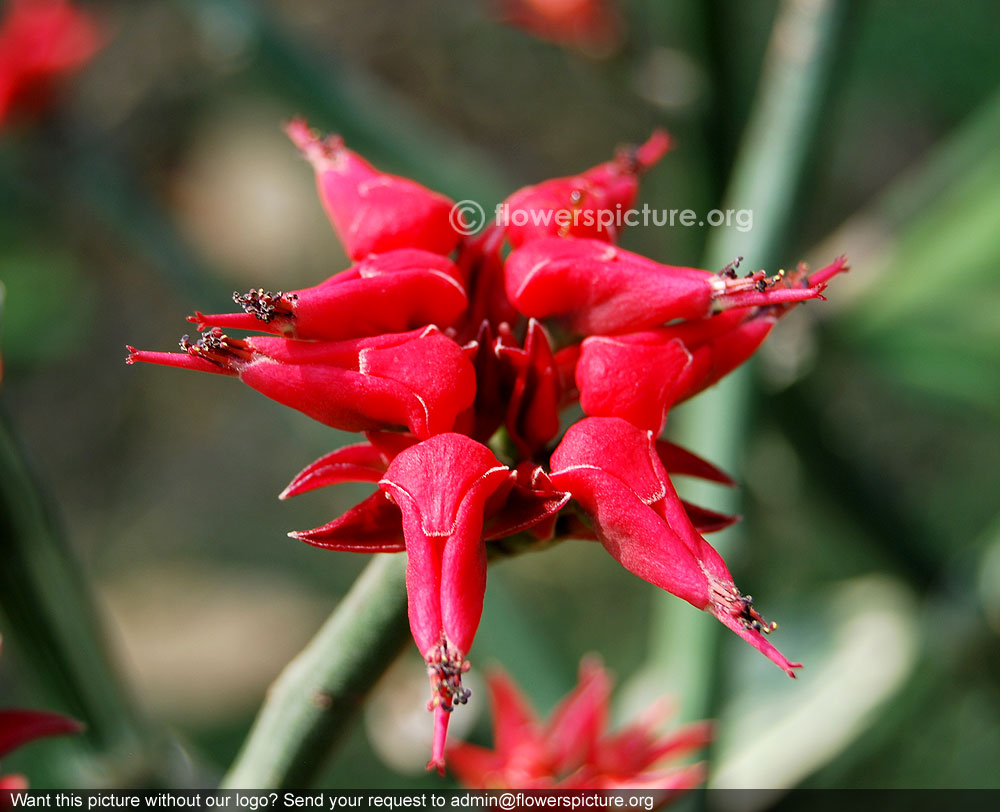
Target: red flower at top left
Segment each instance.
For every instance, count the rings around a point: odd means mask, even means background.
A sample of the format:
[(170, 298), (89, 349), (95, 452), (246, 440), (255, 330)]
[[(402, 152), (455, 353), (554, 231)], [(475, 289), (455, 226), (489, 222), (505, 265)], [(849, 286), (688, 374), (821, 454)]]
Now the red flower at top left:
[(0, 23), (0, 128), (15, 111), (33, 116), (43, 110), (49, 102), (55, 81), (60, 77), (78, 70), (89, 61), (101, 47), (103, 38), (98, 26), (92, 17), (65, 0), (11, 0), (6, 5), (6, 12)]

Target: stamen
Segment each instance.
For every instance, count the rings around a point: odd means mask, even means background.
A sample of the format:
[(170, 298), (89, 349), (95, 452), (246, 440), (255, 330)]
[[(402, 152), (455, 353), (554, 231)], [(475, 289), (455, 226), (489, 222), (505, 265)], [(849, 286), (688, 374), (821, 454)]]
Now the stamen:
[(446, 712), (452, 712), (455, 704), (466, 704), (472, 692), (462, 686), (462, 674), (470, 669), (470, 663), (464, 660), (461, 653), (444, 637), (425, 657), (431, 684), (432, 697), (428, 704), (428, 711), (439, 707)]
[(781, 277), (769, 277), (765, 271), (761, 270), (754, 272), (748, 272), (743, 278), (737, 278), (736, 269), (736, 262), (727, 266), (710, 280), (714, 296), (719, 297), (753, 291), (764, 293), (770, 287), (781, 281)]
[(738, 256), (719, 271), (719, 276), (731, 279), (737, 279), (737, 272), (740, 265), (743, 260), (743, 256)]
[(233, 292), (233, 300), (247, 313), (268, 324), (276, 317), (294, 319), (293, 305), (297, 298), (297, 294), (285, 294), (280, 291), (273, 293), (260, 288), (256, 290), (252, 289), (244, 294)]
[(202, 334), (197, 342), (192, 343), (189, 335), (184, 335), (179, 342), (181, 350), (191, 355), (229, 369), (238, 361), (251, 361), (254, 355), (252, 348), (246, 341), (229, 337), (219, 328), (212, 328)]
[(743, 596), (734, 584), (725, 584), (711, 577), (710, 584), (711, 600), (714, 605), (734, 617), (738, 618), (745, 628), (765, 634), (769, 634), (778, 628), (778, 624), (774, 622), (767, 622), (753, 606), (753, 597), (749, 595)]

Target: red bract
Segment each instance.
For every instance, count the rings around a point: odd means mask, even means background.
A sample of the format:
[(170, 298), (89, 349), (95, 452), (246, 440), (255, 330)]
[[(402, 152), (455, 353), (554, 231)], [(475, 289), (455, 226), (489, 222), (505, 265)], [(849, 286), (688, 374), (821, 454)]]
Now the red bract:
[(101, 38), (98, 28), (91, 17), (65, 0), (9, 0), (5, 17), (0, 24), (0, 126), (15, 108), (30, 113), (36, 113), (47, 104), (55, 80), (78, 69), (91, 59), (100, 46)]
[(473, 367), (457, 344), (432, 327), (421, 330), (339, 342), (304, 342), (271, 337), (231, 338), (216, 327), (193, 344), (186, 336), (180, 343), (184, 353), (166, 353), (129, 350), (128, 363), (147, 362), (236, 376), (247, 385), (274, 400), (298, 410), (331, 427), (352, 431), (404, 426), (421, 438), (449, 430), (460, 412), (472, 403), (475, 387)]
[(523, 458), (530, 459), (550, 442), (559, 433), (559, 411), (562, 404), (562, 383), (548, 336), (539, 322), (530, 319), (522, 348), (505, 344), (502, 336), (495, 348), (501, 363), (507, 363), (514, 376), (508, 398), (505, 424), (508, 432)]
[(657, 453), (654, 435), (618, 418), (586, 418), (570, 428), (552, 456), (552, 483), (558, 488), (569, 491), (591, 519), (603, 546), (630, 572), (712, 614), (792, 676), (799, 663), (791, 663), (763, 637), (777, 626), (765, 622), (753, 607), (752, 598), (741, 595), (721, 557), (697, 532), (677, 495)]
[[(700, 535), (722, 529), (738, 519), (678, 499), (668, 475), (689, 475), (732, 486), (730, 477), (690, 452), (656, 437), (672, 405), (701, 391), (750, 357), (782, 315), (797, 302), (820, 297), (828, 281), (847, 266), (842, 259), (815, 273), (737, 275), (733, 266), (720, 273), (664, 265), (613, 246), (618, 231), (587, 226), (584, 214), (604, 217), (635, 204), (639, 176), (661, 158), (669, 141), (663, 133), (575, 177), (554, 179), (516, 192), (506, 202), (508, 221), (461, 240), (448, 218), (451, 202), (411, 181), (379, 173), (333, 137), (322, 141), (298, 120), (287, 131), (315, 165), (322, 201), (356, 265), (313, 287), (281, 294), (258, 289), (235, 297), (243, 312), (192, 317), (208, 330), (198, 341), (182, 340), (182, 354), (130, 350), (128, 362), (143, 361), (237, 377), (253, 388), (334, 428), (366, 432), (366, 441), (335, 450), (305, 468), (281, 494), (282, 499), (343, 482), (368, 482), (375, 492), (321, 527), (289, 534), (317, 548), (364, 553), (406, 553), (410, 628), (431, 675), (435, 729), (430, 766), (442, 767), (449, 712), (469, 696), (461, 680), (482, 610), (487, 559), (560, 539), (598, 540), (630, 571), (708, 611), (792, 675), (798, 664), (787, 661), (764, 637), (772, 630), (735, 586), (725, 563)], [(512, 764), (534, 756), (523, 780), (583, 786), (633, 786), (667, 779), (650, 767), (657, 748), (640, 728), (610, 739), (602, 734), (606, 679), (591, 668), (579, 692), (544, 735), (527, 734), (515, 760), (507, 751), (514, 734), (498, 729), (498, 754), (490, 764), (518, 783)], [(570, 427), (553, 452), (567, 413), (578, 402), (588, 416)], [(274, 334), (234, 338), (223, 330), (243, 329)], [(563, 228), (552, 215), (582, 215)], [(515, 248), (505, 260), (505, 241)]]
[(512, 472), (484, 446), (461, 434), (441, 434), (419, 443), (412, 436), (371, 433), (368, 442), (336, 450), (304, 469), (282, 493), (283, 498), (324, 486), (349, 481), (377, 482), (381, 489), (324, 527), (289, 534), (314, 546), (343, 551), (373, 553), (406, 551), (408, 608), (412, 635), (428, 666), (432, 690), (431, 708), (436, 714), (431, 766), (442, 770), (448, 721), (455, 704), (465, 704), (469, 693), (461, 685), (461, 674), (469, 668), (466, 658), (479, 623), (485, 587), (487, 551), (484, 540), (502, 538), (532, 528), (537, 538), (551, 538), (557, 513), (569, 500), (569, 494), (557, 491), (540, 467), (525, 465)]
[(447, 255), (458, 244), (459, 236), (451, 220), (453, 204), (451, 200), (408, 179), (380, 172), (355, 153), (346, 148), (338, 135), (322, 139), (300, 119), (288, 123), (286, 132), (314, 167), (321, 202), (348, 255), (354, 259), (399, 248), (417, 248)]
[(450, 712), (456, 703), (465, 704), (469, 692), (462, 687), (461, 675), (468, 667), (465, 657), (471, 646), (480, 619), (486, 582), (486, 551), (482, 539), (483, 515), (487, 498), (506, 480), (509, 472), (487, 448), (462, 435), (445, 433), (404, 450), (392, 461), (379, 485), (400, 507), (407, 554), (407, 588), (410, 626), (416, 643), (427, 664), (432, 692), (430, 707), (435, 712), (435, 729), (431, 765), (443, 770), (445, 740)]
[[(614, 336), (590, 336), (583, 341), (575, 374), (582, 408), (589, 416), (620, 416), (640, 427), (659, 433), (668, 410), (675, 404), (694, 396), (748, 360), (761, 345), (780, 316), (789, 310), (787, 303), (769, 306), (734, 309), (705, 319), (693, 320), (662, 328)], [(804, 266), (791, 274), (781, 276), (769, 292), (821, 289), (832, 276), (847, 270), (846, 260), (840, 259), (811, 275)]]
[(449, 762), (460, 783), (471, 789), (690, 789), (700, 784), (704, 777), (702, 765), (674, 766), (669, 763), (688, 757), (709, 744), (711, 731), (707, 723), (695, 724), (666, 735), (656, 732), (666, 720), (666, 709), (660, 704), (623, 729), (614, 733), (607, 731), (612, 679), (594, 659), (581, 662), (578, 687), (558, 706), (547, 721), (543, 722), (507, 675), (498, 670), (488, 677), (494, 729), (494, 750), (464, 743), (449, 748)]
[[(23, 745), (40, 738), (81, 732), (84, 728), (79, 722), (61, 715), (44, 711), (20, 710), (0, 710), (0, 758)], [(21, 790), (27, 788), (27, 783), (23, 776), (17, 775), (0, 776), (0, 793), (4, 790)], [(0, 807), (4, 805), (4, 797), (0, 794)]]
[(501, 217), (509, 242), (516, 247), (545, 236), (598, 238), (608, 242), (617, 242), (623, 212), (633, 208), (638, 193), (639, 177), (657, 163), (669, 148), (670, 142), (666, 133), (659, 129), (642, 146), (622, 148), (612, 161), (599, 165), (579, 175), (554, 179), (521, 189), (506, 200), (501, 209)]
[(447, 257), (421, 250), (399, 249), (365, 259), (314, 287), (284, 293), (253, 289), (244, 294), (234, 293), (234, 300), (245, 312), (210, 315), (198, 313), (188, 319), (203, 329), (207, 326), (265, 331), (291, 338), (332, 341), (406, 331), (429, 324), (448, 327), (466, 311), (467, 300), (456, 266)]
[(676, 319), (700, 320), (727, 308), (791, 303), (819, 297), (826, 285), (822, 281), (811, 287), (789, 287), (781, 284), (782, 276), (767, 276), (762, 270), (742, 278), (692, 268), (664, 265), (598, 240), (549, 237), (533, 241), (512, 253), (506, 262), (506, 292), (514, 306), (524, 315), (539, 318), (558, 318), (572, 331), (582, 334), (616, 334), (655, 327)]

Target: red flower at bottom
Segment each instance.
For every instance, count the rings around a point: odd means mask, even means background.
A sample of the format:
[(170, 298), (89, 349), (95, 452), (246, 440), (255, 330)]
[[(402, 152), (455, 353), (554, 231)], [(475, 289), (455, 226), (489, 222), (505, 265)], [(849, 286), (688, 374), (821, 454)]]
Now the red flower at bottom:
[(592, 521), (596, 535), (611, 555), (632, 573), (708, 612), (762, 653), (792, 677), (801, 664), (787, 660), (765, 637), (778, 626), (765, 621), (754, 607), (752, 598), (741, 594), (721, 556), (702, 538), (674, 489), (659, 454), (653, 431), (643, 431), (621, 418), (586, 418), (571, 426), (553, 454), (551, 480), (555, 487), (569, 492)]
[(668, 716), (666, 706), (656, 704), (632, 724), (614, 733), (607, 732), (612, 679), (598, 661), (586, 658), (581, 664), (578, 687), (563, 701), (543, 724), (509, 677), (499, 670), (489, 676), (489, 684), (494, 725), (494, 750), (466, 743), (449, 748), (449, 763), (462, 785), (475, 789), (650, 789), (681, 790), (696, 787), (704, 779), (702, 765), (677, 766), (667, 763), (693, 754), (708, 744), (711, 733), (709, 723), (698, 723), (663, 736), (655, 731)]
[[(79, 722), (61, 715), (44, 711), (20, 710), (0, 710), (0, 758), (17, 748), (39, 738), (80, 732), (84, 728)], [(24, 776), (14, 774), (5, 776), (0, 775), (0, 808), (6, 804), (5, 792), (26, 789), (28, 785)]]

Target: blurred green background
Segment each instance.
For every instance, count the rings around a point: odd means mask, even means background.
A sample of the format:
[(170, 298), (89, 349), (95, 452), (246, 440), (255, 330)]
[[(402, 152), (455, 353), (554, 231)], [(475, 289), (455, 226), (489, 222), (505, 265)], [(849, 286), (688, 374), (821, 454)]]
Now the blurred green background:
[[(319, 626), (365, 563), (363, 557), (311, 549), (284, 534), (324, 523), (368, 492), (343, 485), (281, 504), (275, 497), (299, 469), (347, 438), (221, 378), (124, 365), (124, 344), (167, 350), (189, 329), (185, 314), (229, 310), (231, 290), (305, 288), (348, 265), (315, 197), (311, 172), (282, 134), (281, 123), (299, 112), (384, 168), (489, 207), (523, 184), (587, 168), (662, 125), (676, 135), (676, 148), (644, 182), (641, 200), (653, 206), (704, 211), (719, 205), (753, 101), (778, 3), (631, 1), (625, 7), (629, 38), (620, 54), (599, 62), (496, 24), (487, 0), (356, 4), (329, 0), (84, 3), (105, 21), (110, 40), (42, 122), (0, 131), (0, 278), (3, 284), (1, 401), (100, 606), (111, 647), (138, 708), (175, 739), (181, 780), (212, 782), (233, 758), (270, 681)], [(720, 719), (710, 784), (743, 787), (1000, 787), (1000, 292), (1000, 63), (995, 2), (850, 2), (780, 264), (823, 263), (846, 252), (854, 270), (829, 289), (829, 301), (802, 308), (780, 324), (758, 361), (736, 461), (745, 521), (739, 539), (722, 543), (738, 582), (782, 625), (775, 643), (807, 666), (794, 683), (731, 635), (722, 641), (719, 684), (703, 713)], [(663, 624), (656, 590), (620, 569), (597, 544), (568, 543), (491, 568), (483, 623), (472, 654), (474, 702), (455, 714), (453, 732), (487, 742), (490, 723), (477, 673), (500, 662), (546, 711), (571, 688), (580, 656), (597, 651), (618, 677), (617, 709), (623, 720), (655, 694), (685, 693), (659, 661), (684, 657), (689, 629), (716, 622), (691, 610), (690, 626)], [(414, 649), (381, 681), (360, 725), (323, 779), (327, 787), (441, 786), (423, 771), (431, 718), (423, 709), (427, 679)], [(138, 779), (128, 749), (96, 759), (85, 740), (41, 742), (3, 760), (4, 772), (26, 771), (35, 786), (111, 784)], [(67, 710), (29, 667), (26, 642), (0, 616), (2, 703)], [(628, 231), (623, 245), (670, 264), (698, 264), (712, 229), (677, 227)]]

